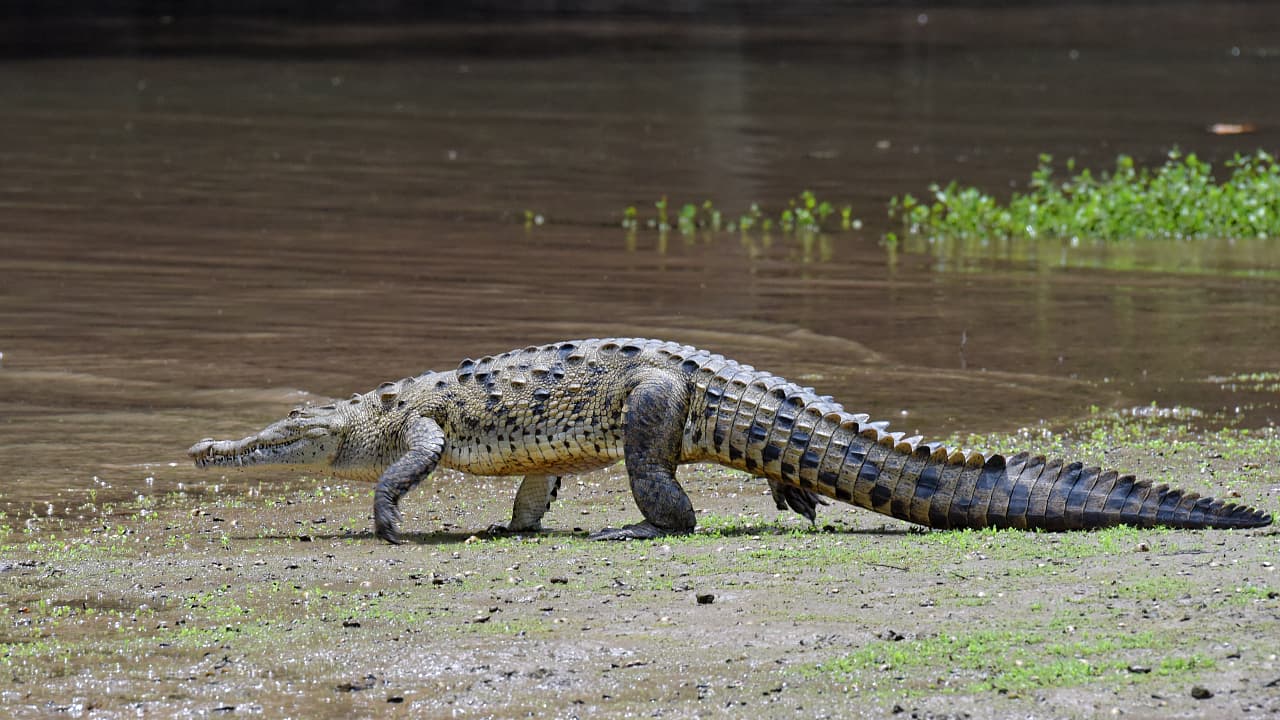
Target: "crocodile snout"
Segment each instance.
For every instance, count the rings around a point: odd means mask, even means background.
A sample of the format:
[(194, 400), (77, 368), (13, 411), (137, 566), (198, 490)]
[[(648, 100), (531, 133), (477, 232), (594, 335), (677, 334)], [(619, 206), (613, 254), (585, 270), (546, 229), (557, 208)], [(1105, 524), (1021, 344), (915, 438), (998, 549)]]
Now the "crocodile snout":
[(220, 443), (212, 438), (204, 438), (190, 447), (187, 451), (188, 456), (193, 460), (198, 467), (202, 467), (206, 464), (212, 453), (214, 446)]

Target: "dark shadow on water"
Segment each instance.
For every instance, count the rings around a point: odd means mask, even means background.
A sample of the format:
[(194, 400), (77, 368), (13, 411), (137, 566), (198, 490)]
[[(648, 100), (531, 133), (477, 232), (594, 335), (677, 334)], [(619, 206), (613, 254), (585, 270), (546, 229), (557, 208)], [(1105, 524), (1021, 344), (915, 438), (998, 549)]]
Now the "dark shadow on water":
[(95, 20), (69, 19), (0, 27), (0, 57), (12, 59), (41, 59), (91, 57), (179, 58), (188, 57), (217, 57), (251, 59), (334, 60), (433, 58), (519, 59), (665, 52), (735, 55), (744, 52), (763, 57), (791, 58), (838, 54), (845, 59), (885, 59), (915, 52), (910, 38), (887, 35), (850, 45), (847, 37), (799, 40), (792, 34), (759, 29), (744, 38), (705, 23), (681, 26), (676, 33), (669, 23), (634, 21), (624, 24), (596, 21), (564, 22), (553, 25), (519, 23), (490, 26), (416, 20), (410, 25), (390, 23), (314, 26), (260, 20), (202, 19), (177, 28), (150, 20)]
[[(291, 0), (275, 2), (22, 2), (0, 5), (0, 58), (137, 57), (209, 57), (331, 59), (439, 57), (518, 58), (648, 52), (748, 53), (791, 61), (804, 57), (857, 58), (963, 54), (971, 46), (1025, 48), (1031, 36), (1039, 47), (1124, 47), (1132, 43), (1134, 34), (1156, 21), (1176, 29), (1171, 32), (1151, 31), (1153, 36), (1169, 36), (1169, 44), (1222, 48), (1240, 42), (1240, 30), (1225, 23), (1205, 23), (1200, 2), (1169, 2), (1099, 9), (1096, 3), (1034, 1), (921, 6), (870, 1), (861, 3), (732, 1), (614, 5), (610, 3), (314, 3)], [(932, 29), (939, 24), (950, 26), (945, 35)], [(804, 32), (817, 24), (823, 32)]]

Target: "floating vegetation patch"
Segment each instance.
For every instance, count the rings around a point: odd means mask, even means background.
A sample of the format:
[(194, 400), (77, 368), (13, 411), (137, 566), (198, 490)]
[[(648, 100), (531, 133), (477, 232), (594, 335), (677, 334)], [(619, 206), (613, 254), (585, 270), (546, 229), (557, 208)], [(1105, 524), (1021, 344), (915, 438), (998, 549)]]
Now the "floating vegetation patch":
[(1218, 385), (1221, 389), (1236, 392), (1280, 393), (1280, 372), (1266, 371), (1262, 372), (1240, 373), (1223, 376), (1209, 376), (1205, 381)]
[[(1280, 237), (1280, 165), (1272, 155), (1260, 150), (1249, 156), (1237, 155), (1225, 164), (1229, 175), (1221, 182), (1215, 178), (1212, 166), (1195, 156), (1173, 149), (1164, 164), (1154, 169), (1137, 167), (1132, 157), (1120, 155), (1113, 172), (1095, 175), (1087, 169), (1077, 172), (1074, 160), (1066, 162), (1067, 177), (1057, 179), (1051, 155), (1042, 155), (1025, 192), (1014, 193), (1005, 204), (979, 189), (953, 182), (945, 186), (931, 185), (928, 199), (906, 195), (890, 200), (889, 217), (900, 222), (904, 238), (951, 239), (994, 239), (1138, 240), (1145, 239), (1270, 239)], [(898, 237), (890, 232), (885, 239), (894, 243)]]
[(1121, 411), (1133, 417), (1163, 419), (1183, 420), (1204, 417), (1204, 412), (1196, 408), (1183, 406), (1162, 407), (1153, 402), (1149, 405), (1132, 407)]
[(789, 200), (776, 215), (767, 213), (756, 203), (737, 215), (726, 214), (710, 200), (704, 200), (701, 204), (687, 203), (676, 206), (665, 196), (654, 202), (652, 212), (643, 212), (635, 205), (626, 207), (622, 214), (621, 226), (630, 232), (646, 228), (662, 233), (676, 231), (683, 235), (692, 235), (702, 232), (753, 232), (769, 233), (776, 230), (785, 234), (811, 234), (862, 229), (862, 221), (852, 216), (852, 206), (847, 204), (838, 208), (830, 202), (819, 198), (811, 191), (805, 190)]

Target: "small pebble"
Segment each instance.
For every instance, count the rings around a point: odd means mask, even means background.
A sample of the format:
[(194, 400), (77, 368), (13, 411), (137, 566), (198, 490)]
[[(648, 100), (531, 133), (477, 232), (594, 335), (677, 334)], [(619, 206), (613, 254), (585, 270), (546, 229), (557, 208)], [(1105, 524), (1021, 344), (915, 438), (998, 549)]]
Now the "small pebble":
[(715, 598), (714, 594), (708, 593), (701, 593), (696, 595), (696, 600), (697, 604), (704, 605), (712, 604), (714, 602)]
[(1198, 699), (1207, 699), (1213, 697), (1213, 692), (1202, 686), (1193, 686), (1190, 693), (1193, 698)]

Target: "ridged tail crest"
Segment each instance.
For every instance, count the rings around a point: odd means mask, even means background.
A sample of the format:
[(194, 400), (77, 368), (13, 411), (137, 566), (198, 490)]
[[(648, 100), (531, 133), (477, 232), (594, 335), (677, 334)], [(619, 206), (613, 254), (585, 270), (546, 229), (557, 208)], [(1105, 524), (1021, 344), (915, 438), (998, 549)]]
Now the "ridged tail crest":
[(939, 443), (921, 444), (920, 438), (885, 432), (886, 423), (867, 422), (867, 417), (839, 412), (815, 413), (779, 434), (776, 421), (761, 444), (798, 450), (782, 452), (782, 465), (769, 467), (767, 449), (762, 469), (779, 473), (781, 481), (899, 519), (941, 529), (996, 527), (1061, 531), (1124, 525), (1187, 528), (1247, 528), (1267, 526), (1273, 521), (1268, 513), (1119, 473), (1023, 452), (1009, 457), (948, 449)]
[(1270, 525), (1271, 515), (1250, 507), (1216, 500), (1112, 471), (1023, 452), (1009, 457), (960, 451), (887, 430), (888, 422), (872, 422), (866, 414), (849, 414), (832, 399), (767, 373), (714, 356), (693, 364), (689, 371), (701, 393), (693, 401), (685, 453), (693, 459), (708, 459), (808, 491), (903, 520), (935, 528), (1015, 528), (1057, 531), (1122, 525), (1191, 528), (1249, 528)]

